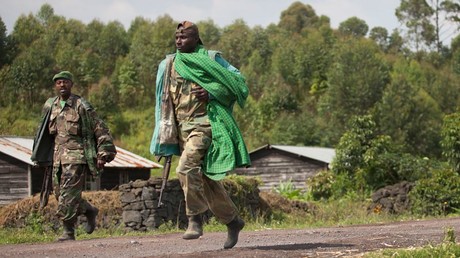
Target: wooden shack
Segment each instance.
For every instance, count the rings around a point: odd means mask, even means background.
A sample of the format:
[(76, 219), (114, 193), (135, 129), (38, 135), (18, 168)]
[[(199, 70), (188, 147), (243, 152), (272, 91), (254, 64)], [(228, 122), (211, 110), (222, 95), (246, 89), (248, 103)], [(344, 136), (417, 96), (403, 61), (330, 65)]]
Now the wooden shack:
[[(30, 159), (33, 143), (33, 138), (16, 137), (0, 136), (0, 206), (39, 193), (42, 185), (44, 173), (44, 168), (40, 167), (36, 167)], [(118, 189), (119, 185), (124, 184), (137, 179), (141, 179), (145, 180), (150, 178), (151, 169), (161, 168), (161, 165), (116, 146), (117, 152), (116, 158), (111, 162), (107, 164), (101, 177), (92, 180), (92, 177), (87, 177), (86, 186), (86, 190), (109, 190)]]
[(247, 168), (239, 168), (234, 171), (235, 174), (256, 177), (262, 181), (262, 185), (259, 187), (261, 191), (266, 191), (271, 190), (283, 183), (290, 182), (298, 189), (306, 189), (306, 180), (323, 170), (328, 170), (333, 158), (335, 157), (335, 150), (331, 148), (299, 146), (270, 145), (268, 144), (250, 152), (251, 166)]

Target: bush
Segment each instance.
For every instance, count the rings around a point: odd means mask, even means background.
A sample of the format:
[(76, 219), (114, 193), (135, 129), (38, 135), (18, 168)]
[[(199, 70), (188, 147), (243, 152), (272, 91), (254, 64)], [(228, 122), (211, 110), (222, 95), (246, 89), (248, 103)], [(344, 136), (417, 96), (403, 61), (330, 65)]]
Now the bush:
[(334, 182), (335, 176), (333, 175), (335, 174), (330, 171), (324, 170), (326, 171), (320, 171), (319, 173), (312, 177), (307, 179), (307, 187), (309, 195), (313, 200), (325, 200), (329, 199), (332, 195), (333, 192), (332, 187)]
[(442, 169), (433, 171), (432, 177), (417, 181), (415, 186), (409, 194), (409, 197), (412, 204), (412, 210), (415, 214), (428, 215), (446, 215), (457, 211), (460, 207), (460, 177), (457, 173), (450, 169)]

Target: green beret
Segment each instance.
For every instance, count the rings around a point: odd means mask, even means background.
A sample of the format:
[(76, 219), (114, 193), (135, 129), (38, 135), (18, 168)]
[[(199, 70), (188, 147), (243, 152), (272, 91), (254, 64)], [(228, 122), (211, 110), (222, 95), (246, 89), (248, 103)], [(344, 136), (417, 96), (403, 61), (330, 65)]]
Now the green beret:
[(73, 81), (73, 77), (72, 73), (71, 73), (68, 71), (62, 71), (54, 75), (53, 80), (54, 81), (56, 81), (58, 79), (67, 79), (71, 81)]

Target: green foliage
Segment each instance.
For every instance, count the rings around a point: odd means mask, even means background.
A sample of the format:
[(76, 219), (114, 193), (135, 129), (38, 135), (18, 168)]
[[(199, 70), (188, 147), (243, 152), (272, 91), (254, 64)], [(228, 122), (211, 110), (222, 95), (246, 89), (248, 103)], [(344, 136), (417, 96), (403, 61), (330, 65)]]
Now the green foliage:
[(412, 209), (414, 213), (424, 215), (445, 215), (456, 212), (460, 209), (460, 176), (452, 170), (448, 169), (441, 169), (437, 170), (434, 170), (431, 177), (419, 180), (409, 194), (410, 200), (412, 204)]
[(410, 258), (417, 258), (440, 257), (460, 257), (460, 246), (455, 244), (444, 244), (444, 243), (436, 246), (430, 245), (415, 249), (396, 249), (398, 250), (390, 249), (384, 250), (366, 254), (362, 257), (367, 258), (378, 258), (387, 257)]
[[(432, 162), (440, 158), (440, 127), (443, 116), (455, 112), (460, 99), (457, 83), (460, 75), (459, 40), (452, 41), (451, 49), (444, 47), (442, 51), (413, 53), (406, 43), (417, 40), (395, 30), (390, 34), (381, 27), (372, 28), (369, 39), (364, 37), (368, 30), (366, 23), (358, 17), (349, 18), (337, 29), (331, 28), (328, 16), (318, 16), (312, 6), (297, 1), (281, 12), (279, 24), (271, 24), (265, 28), (258, 26), (251, 28), (241, 19), (221, 29), (211, 20), (197, 21), (201, 36), (207, 48), (221, 51), (223, 56), (245, 76), (250, 90), (250, 96), (245, 109), (235, 109), (235, 115), (250, 150), (268, 143), (338, 147), (334, 173), (349, 173), (342, 182), (354, 187), (332, 192), (346, 194), (363, 193), (375, 187), (405, 178), (413, 181), (427, 174), (427, 165), (419, 157), (428, 157)], [(36, 14), (22, 15), (17, 20), (11, 34), (7, 35), (0, 19), (0, 78), (1, 134), (33, 136), (43, 102), (53, 94), (51, 76), (60, 69), (71, 70), (75, 76), (74, 92), (88, 99), (108, 123), (118, 145), (146, 157), (151, 157), (148, 147), (153, 128), (156, 74), (158, 65), (165, 56), (175, 51), (174, 34), (176, 22), (168, 14), (152, 20), (136, 16), (127, 32), (118, 20), (106, 23), (94, 20), (87, 24), (55, 13), (50, 4), (44, 4)], [(399, 11), (405, 22), (414, 22), (409, 29), (421, 28), (418, 39), (428, 40), (431, 33), (430, 26), (423, 23), (430, 17), (425, 4), (414, 1), (403, 1)], [(357, 124), (347, 123), (356, 115), (363, 116), (372, 114), (375, 125), (370, 129), (358, 127), (371, 133), (353, 131)], [(451, 162), (454, 157), (452, 144), (447, 144), (445, 151)], [(455, 16), (451, 5), (446, 11)], [(416, 4), (423, 4), (421, 9), (415, 8)], [(409, 31), (411, 37), (416, 31)]]
[(27, 109), (12, 107), (14, 106), (2, 107), (0, 105), (0, 117), (3, 119), (0, 119), (0, 135), (23, 136), (30, 136), (34, 135), (39, 123), (39, 118), (38, 111), (34, 112), (31, 112), (31, 109)]
[(457, 244), (454, 230), (452, 227), (444, 228), (444, 238), (442, 243), (436, 246), (428, 245), (420, 248), (414, 249), (391, 249), (380, 251), (368, 253), (362, 256), (366, 258), (379, 257), (399, 257), (403, 258), (426, 257), (460, 257), (460, 246)]
[[(327, 74), (328, 82), (328, 87), (324, 94), (320, 97), (319, 108), (320, 114), (327, 115), (328, 121), (338, 137), (345, 132), (347, 123), (354, 115), (365, 115), (369, 113), (382, 96), (383, 91), (390, 80), (389, 73), (389, 68), (376, 45), (366, 40), (352, 38), (335, 45), (334, 53), (334, 62), (330, 66)], [(363, 73), (364, 69), (367, 72)]]
[(445, 116), (442, 128), (442, 139), (441, 143), (443, 151), (443, 155), (448, 161), (454, 171), (460, 174), (460, 116), (459, 112), (448, 115)]
[(344, 173), (350, 175), (352, 175), (358, 168), (363, 166), (364, 160), (364, 154), (371, 144), (371, 140), (375, 137), (375, 127), (376, 125), (371, 116), (356, 116), (350, 122), (350, 130), (344, 133), (336, 149), (336, 156), (332, 163), (332, 169), (335, 173), (340, 174)]
[(295, 185), (292, 183), (292, 179), (287, 180), (289, 181), (283, 181), (285, 182), (280, 181), (278, 185), (273, 189), (274, 191), (275, 192), (286, 198), (290, 200), (304, 200), (306, 196), (305, 195), (301, 190), (302, 189), (296, 189)]
[(306, 28), (319, 27), (320, 23), (320, 19), (316, 14), (314, 9), (310, 5), (302, 3), (298, 1), (293, 3), (284, 11), (281, 14), (279, 25), (279, 27), (289, 31), (298, 33), (302, 32), (302, 30)]
[(258, 187), (261, 183), (259, 179), (253, 178), (249, 178), (233, 174), (228, 176), (222, 181), (225, 188), (228, 194), (237, 207), (241, 216), (248, 219), (252, 220), (260, 216), (264, 216), (263, 212), (259, 209), (254, 209), (251, 204), (254, 200), (258, 200), (259, 195), (259, 191)]
[(145, 109), (141, 110), (126, 109), (120, 114), (122, 115), (117, 114), (114, 116), (116, 124), (115, 127), (119, 126), (125, 129), (116, 132), (117, 137), (120, 141), (120, 146), (139, 155), (153, 160), (153, 156), (150, 152), (150, 141), (152, 136), (154, 125), (154, 110), (153, 105)]
[(308, 178), (307, 182), (307, 186), (308, 194), (313, 200), (327, 200), (332, 196), (333, 192), (332, 187), (334, 183), (335, 179), (335, 174), (328, 170), (323, 170), (312, 177)]
[(369, 28), (367, 24), (364, 20), (362, 20), (357, 17), (352, 17), (339, 24), (339, 28), (338, 29), (341, 33), (355, 37), (362, 37), (366, 36), (367, 32), (368, 32)]
[(39, 234), (43, 234), (50, 230), (50, 225), (46, 225), (44, 217), (38, 212), (34, 211), (35, 212), (30, 213), (26, 219), (25, 220), (25, 226), (29, 228), (33, 232)]
[(456, 244), (456, 239), (455, 232), (453, 227), (447, 227), (445, 228), (444, 229), (444, 237), (443, 242), (445, 243)]

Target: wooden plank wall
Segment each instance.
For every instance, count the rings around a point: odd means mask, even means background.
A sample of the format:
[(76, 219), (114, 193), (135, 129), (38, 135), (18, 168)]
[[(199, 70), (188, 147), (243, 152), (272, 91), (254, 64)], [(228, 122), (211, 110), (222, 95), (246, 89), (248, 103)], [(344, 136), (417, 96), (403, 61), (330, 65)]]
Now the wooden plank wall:
[(28, 183), (28, 165), (20, 161), (2, 153), (0, 153), (0, 206), (2, 206), (23, 198), (28, 197), (29, 192)]
[(251, 156), (252, 162), (251, 167), (247, 168), (240, 168), (234, 171), (236, 174), (256, 177), (260, 178), (263, 183), (259, 188), (262, 191), (268, 191), (273, 189), (278, 186), (282, 182), (287, 182), (290, 180), (296, 189), (306, 190), (306, 180), (321, 171), (327, 169), (327, 164), (318, 161), (279, 151), (270, 149), (271, 150), (263, 150), (257, 155)]

